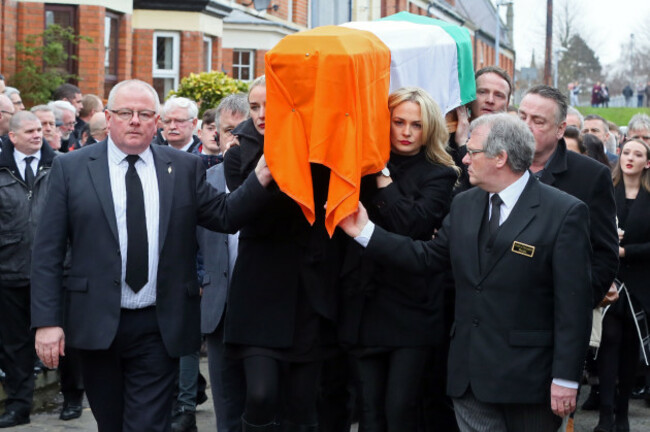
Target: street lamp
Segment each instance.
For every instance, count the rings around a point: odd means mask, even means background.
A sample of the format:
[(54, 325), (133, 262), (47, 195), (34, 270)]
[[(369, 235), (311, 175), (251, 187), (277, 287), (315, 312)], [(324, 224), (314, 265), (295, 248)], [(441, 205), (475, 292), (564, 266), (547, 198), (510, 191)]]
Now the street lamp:
[(501, 6), (513, 4), (513, 0), (497, 0), (495, 9), (496, 13), (496, 29), (495, 44), (496, 62), (496, 66), (499, 66), (500, 61), (499, 57), (500, 53), (500, 22), (499, 9)]

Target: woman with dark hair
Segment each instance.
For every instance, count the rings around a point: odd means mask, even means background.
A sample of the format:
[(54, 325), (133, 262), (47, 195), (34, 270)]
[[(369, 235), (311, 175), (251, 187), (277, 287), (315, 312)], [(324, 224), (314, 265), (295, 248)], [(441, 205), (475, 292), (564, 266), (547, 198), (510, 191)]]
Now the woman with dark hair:
[[(417, 430), (419, 396), (426, 365), (435, 345), (440, 345), (443, 339), (442, 302), (442, 276), (420, 276), (408, 274), (375, 264), (363, 256), (363, 248), (351, 242), (342, 272), (344, 293), (339, 332), (341, 342), (349, 347), (357, 369), (361, 387), (361, 414), (359, 431), (368, 432), (413, 432)], [(389, 96), (391, 153), (387, 168), (376, 176), (366, 177), (362, 185), (361, 200), (373, 222), (389, 231), (422, 240), (429, 240), (449, 210), (452, 190), (458, 176), (458, 169), (445, 149), (448, 134), (443, 115), (434, 100), (421, 88), (400, 88)]]
[(573, 126), (567, 126), (564, 133), (564, 139), (568, 150), (581, 154), (586, 154), (586, 148), (583, 142), (580, 130)]
[(623, 145), (620, 157), (613, 171), (620, 243), (619, 250), (620, 264), (617, 278), (626, 285), (626, 290), (622, 290), (618, 301), (612, 304), (606, 314), (603, 321), (601, 345), (598, 356), (598, 365), (600, 384), (600, 418), (594, 432), (622, 432), (629, 431), (628, 406), (635, 379), (640, 347), (635, 324), (635, 318), (630, 308), (630, 300), (636, 310), (641, 307), (650, 312), (650, 288), (647, 283), (650, 278), (650, 268), (647, 263), (650, 259), (650, 225), (647, 218), (650, 213), (650, 147), (639, 140), (630, 140)]
[(582, 139), (584, 145), (586, 149), (585, 155), (602, 163), (607, 166), (611, 168), (610, 162), (605, 153), (604, 146), (603, 142), (597, 137), (591, 134), (585, 134)]

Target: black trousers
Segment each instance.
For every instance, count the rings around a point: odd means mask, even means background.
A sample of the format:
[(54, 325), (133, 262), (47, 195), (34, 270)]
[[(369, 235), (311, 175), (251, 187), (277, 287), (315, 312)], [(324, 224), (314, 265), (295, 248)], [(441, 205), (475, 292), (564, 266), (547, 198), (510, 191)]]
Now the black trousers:
[(82, 363), (83, 379), (90, 406), (98, 425), (98, 432), (168, 432), (171, 428), (171, 407), (175, 379), (178, 372), (178, 359), (169, 356), (163, 344), (157, 321), (155, 307), (137, 310), (122, 310), (116, 338), (107, 350), (79, 350)]
[(612, 305), (603, 320), (601, 344), (599, 350), (597, 362), (598, 363), (600, 390), (600, 404), (603, 409), (612, 409), (616, 407), (618, 412), (624, 410), (627, 414), (627, 405), (633, 389), (639, 358), (639, 343), (634, 320), (630, 311), (626, 294), (622, 294), (618, 301)]
[(359, 432), (416, 432), (418, 427), (418, 404), (420, 400), (422, 378), (424, 374), (424, 368), (431, 353), (432, 347), (402, 347), (388, 352), (356, 358), (356, 362), (360, 379), (361, 403), (361, 415), (359, 427)]
[(243, 418), (251, 425), (265, 425), (280, 420), (297, 425), (312, 425), (317, 424), (318, 420), (316, 405), (317, 392), (320, 381), (320, 374), (322, 361), (303, 363), (291, 363), (264, 356), (257, 355), (243, 359), (246, 379), (246, 400)]
[(223, 335), (224, 320), (222, 319), (216, 330), (206, 336), (208, 355), (209, 375), (214, 408), (218, 432), (238, 432), (242, 431), (241, 418), (244, 411), (246, 382), (244, 374), (243, 363), (242, 359), (234, 359), (226, 356)]
[(82, 370), (80, 354), (77, 349), (70, 347), (65, 347), (65, 356), (61, 357), (59, 365), (61, 391), (64, 397), (64, 403), (80, 405), (82, 401), (84, 391)]
[(7, 397), (5, 404), (6, 411), (12, 410), (27, 415), (31, 412), (34, 389), (34, 375), (33, 371), (35, 358), (34, 333), (30, 328), (30, 286), (14, 287), (0, 286), (0, 335), (4, 344), (5, 360), (4, 369), (6, 376), (4, 387)]

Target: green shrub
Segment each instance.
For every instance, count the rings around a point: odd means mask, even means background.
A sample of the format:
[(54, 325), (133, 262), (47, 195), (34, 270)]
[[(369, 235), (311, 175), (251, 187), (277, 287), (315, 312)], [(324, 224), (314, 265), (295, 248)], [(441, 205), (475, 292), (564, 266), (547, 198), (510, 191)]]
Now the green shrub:
[(223, 72), (219, 71), (212, 71), (196, 74), (192, 73), (181, 80), (178, 90), (174, 91), (170, 91), (168, 97), (172, 95), (186, 97), (195, 101), (199, 106), (199, 117), (201, 117), (206, 110), (217, 107), (222, 98), (234, 93), (244, 92), (248, 92), (248, 83), (231, 78)]
[(51, 24), (40, 34), (27, 36), (24, 42), (16, 42), (16, 59), (19, 66), (18, 71), (11, 77), (9, 84), (21, 90), (21, 96), (27, 107), (48, 102), (54, 90), (62, 84), (71, 80), (79, 80), (78, 76), (67, 72), (64, 66), (68, 59), (72, 58), (76, 60), (76, 56), (69, 56), (66, 49), (69, 44), (77, 45), (81, 39), (92, 43), (92, 38), (76, 35), (71, 27), (64, 28), (55, 24)]

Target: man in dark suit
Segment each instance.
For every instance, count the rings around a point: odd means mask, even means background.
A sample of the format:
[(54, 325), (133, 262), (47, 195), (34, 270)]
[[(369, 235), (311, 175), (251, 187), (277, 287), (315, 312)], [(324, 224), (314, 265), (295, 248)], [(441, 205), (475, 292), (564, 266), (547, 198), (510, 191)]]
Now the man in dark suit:
[(11, 427), (29, 422), (34, 390), (34, 362), (33, 333), (30, 329), (30, 260), (34, 232), (43, 212), (51, 165), (55, 155), (53, 150), (43, 143), (41, 123), (35, 115), (29, 112), (18, 112), (13, 115), (9, 124), (9, 142), (3, 144), (0, 158), (0, 330), (6, 354), (5, 369), (7, 373), (6, 381), (3, 385), (6, 395), (4, 415), (0, 416), (0, 428)]
[[(204, 272), (202, 285), (203, 291), (201, 302), (201, 332), (205, 334), (208, 352), (209, 371), (212, 395), (218, 430), (224, 432), (241, 432), (241, 419), (244, 409), (246, 383), (241, 359), (233, 359), (225, 356), (224, 329), (227, 297), (233, 268), (237, 257), (238, 241), (238, 234), (226, 234), (209, 231), (203, 228), (197, 228), (197, 236), (203, 260)], [(247, 119), (249, 111), (246, 95), (234, 94), (223, 99), (213, 113), (206, 113), (203, 119), (203, 146), (211, 147), (207, 152), (214, 152), (215, 147), (225, 153), (237, 139), (231, 132), (238, 124)], [(223, 163), (219, 164), (207, 170), (207, 182), (218, 191), (227, 192)], [(217, 130), (218, 134), (209, 135), (210, 128)]]
[[(267, 193), (264, 188), (270, 181), (270, 174), (263, 161), (245, 182), (243, 189), (226, 197), (206, 184), (204, 169), (199, 158), (168, 147), (150, 146), (158, 118), (159, 102), (155, 90), (143, 81), (131, 80), (117, 84), (109, 94), (106, 116), (109, 132), (108, 140), (73, 152), (53, 163), (46, 207), (48, 225), (37, 231), (34, 246), (32, 277), (32, 326), (36, 329), (36, 351), (46, 366), (55, 368), (67, 345), (80, 349), (85, 388), (100, 431), (168, 431), (170, 426), (170, 410), (174, 378), (178, 368), (178, 357), (197, 350), (200, 344), (199, 289), (196, 274), (196, 249), (195, 232), (197, 224), (225, 232), (234, 232), (266, 201)], [(71, 254), (70, 268), (63, 281), (63, 262), (69, 245)]]
[(563, 136), (566, 125), (567, 102), (565, 96), (555, 88), (543, 85), (532, 87), (523, 98), (519, 108), (519, 116), (529, 127), (536, 139), (535, 155), (530, 169), (540, 181), (563, 191), (583, 201), (589, 207), (590, 231), (590, 239), (593, 251), (592, 258), (592, 283), (594, 308), (601, 302), (612, 285), (618, 268), (618, 239), (616, 223), (616, 209), (610, 171), (603, 165), (592, 159), (567, 150)]
[(361, 244), (367, 244), (366, 254), (385, 265), (395, 265), (406, 271), (422, 273), (452, 269), (456, 284), (456, 311), (449, 357), (448, 394), (452, 397), (461, 431), (555, 431), (563, 418), (575, 409), (577, 388), (591, 327), (590, 249), (588, 231), (588, 209), (584, 203), (537, 181), (528, 171), (534, 153), (534, 138), (523, 122), (507, 114), (494, 114), (473, 121), (465, 159), (472, 184), (478, 187), (457, 196), (436, 239), (417, 242), (385, 231), (369, 222), (364, 208), (344, 221), (340, 226)]

